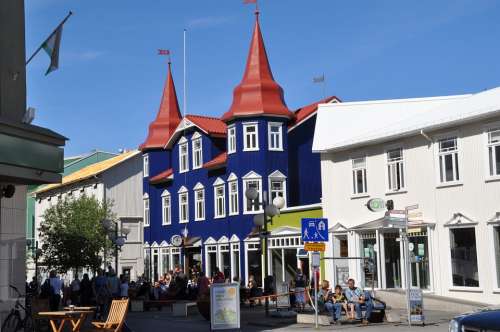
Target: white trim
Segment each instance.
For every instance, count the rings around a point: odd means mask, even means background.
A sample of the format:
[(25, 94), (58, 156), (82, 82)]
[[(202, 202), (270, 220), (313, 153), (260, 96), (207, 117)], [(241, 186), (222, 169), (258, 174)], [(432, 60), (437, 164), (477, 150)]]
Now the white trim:
[(500, 232), (499, 235), (499, 239), (496, 239), (496, 234), (495, 236), (496, 229), (500, 229), (500, 224), (496, 223), (488, 223), (488, 233), (489, 243), (493, 243), (489, 247), (491, 256), (493, 259), (494, 280), (493, 283), (495, 286), (493, 291), (500, 289), (500, 264), (499, 257), (497, 257), (497, 249), (500, 253), (500, 248), (497, 248), (497, 246), (500, 246)]
[(220, 244), (221, 243), (225, 244), (229, 243), (229, 238), (228, 240), (227, 236), (223, 235), (225, 236), (223, 236), (220, 238), (218, 238), (220, 239), (216, 242)]
[(241, 178), (244, 179), (260, 179), (263, 177), (257, 173), (253, 171), (251, 171), (249, 172)]
[(321, 209), (322, 207), (322, 203), (313, 203), (315, 204), (304, 205), (298, 206), (286, 207), (280, 210), (281, 213), (288, 212), (296, 212), (309, 210), (316, 209)]
[(170, 246), (167, 241), (163, 240), (160, 244), (160, 247), (169, 247)]
[(161, 197), (167, 196), (170, 196), (170, 192), (166, 189), (162, 192)]
[[(258, 182), (259, 202), (262, 202), (263, 193), (262, 182), (262, 177), (254, 171), (250, 171), (242, 178), (243, 180), (243, 193), (245, 192), (247, 187), (247, 183), (251, 181), (256, 181)], [(263, 210), (261, 205), (258, 210), (252, 211), (247, 211), (247, 199), (244, 195), (243, 200), (243, 214), (255, 214), (262, 213)]]
[(473, 227), (477, 225), (479, 223), (459, 212), (456, 213), (454, 213), (451, 219), (447, 221), (444, 225), (444, 227), (452, 228), (467, 227)]
[(187, 138), (184, 136), (183, 136), (179, 139), (178, 144), (183, 144), (188, 142)]
[(199, 182), (193, 187), (193, 191), (194, 190), (204, 189), (204, 187), (202, 183), (200, 182)]
[[(268, 149), (270, 151), (283, 151), (284, 149), (283, 134), (283, 123), (281, 122), (268, 122), (267, 125), (267, 129)], [(275, 126), (279, 126), (279, 132), (277, 133), (278, 137), (278, 146), (273, 148), (272, 146), (271, 148), (271, 137), (272, 133), (270, 128)]]
[[(463, 180), (463, 165), (462, 154), (461, 138), (460, 134), (458, 130), (455, 130), (437, 135), (435, 135), (433, 145), (435, 161), (436, 176), (436, 188), (439, 188), (457, 185), (461, 185)], [(442, 155), (455, 154), (455, 152), (447, 153), (446, 152), (442, 153), (440, 151), (440, 141), (455, 138), (456, 140), (456, 148), (457, 160), (453, 155), (452, 160), (458, 162), (458, 179), (456, 179), (455, 172), (455, 164), (452, 165), (453, 168), (454, 178), (452, 181), (448, 181), (444, 180), (443, 183), (440, 178), (441, 176), (441, 171), (440, 156)]]
[[(187, 190), (187, 189), (184, 191), (180, 191), (184, 188), (185, 189), (184, 185), (179, 191), (178, 194), (178, 205), (179, 211), (178, 209), (179, 217), (179, 224), (189, 223), (189, 194)], [(183, 219), (181, 218), (182, 214), (181, 197), (185, 195), (186, 197), (186, 219)]]
[(304, 123), (308, 121), (308, 120), (316, 115), (319, 107), (321, 105), (325, 105), (337, 103), (340, 101), (336, 98), (338, 97), (333, 96), (331, 100), (324, 103), (321, 103), (317, 105), (316, 110), (311, 113), (306, 117), (299, 122), (288, 128), (288, 133), (290, 132)]
[(272, 174), (268, 176), (268, 199), (270, 204), (272, 204), (273, 203), (272, 194), (273, 193), (271, 185), (273, 181), (280, 182), (281, 182), (282, 188), (282, 193), (285, 204), (284, 207), (288, 206), (287, 205), (287, 185), (286, 176), (283, 175), (280, 171), (276, 170)]
[(233, 234), (230, 239), (229, 242), (234, 243), (234, 242), (238, 242), (239, 244), (240, 240), (239, 237), (235, 234)]
[(159, 246), (159, 244), (155, 241), (154, 241), (151, 246), (153, 248), (158, 248)]
[[(393, 145), (388, 145), (384, 148), (385, 162), (385, 167), (384, 169), (385, 173), (386, 195), (401, 193), (403, 192), (407, 192), (406, 187), (407, 181), (406, 177), (407, 173), (406, 171), (405, 152), (405, 147), (401, 144), (391, 144)], [(388, 167), (393, 164), (397, 164), (402, 163), (402, 172), (400, 172), (400, 177), (401, 175), (400, 182), (402, 179), (403, 185), (398, 189), (393, 189), (389, 188), (389, 184), (390, 180), (389, 178)], [(397, 150), (397, 149), (401, 150), (401, 160), (397, 161), (389, 161), (388, 155), (389, 151)]]
[[(167, 225), (171, 225), (172, 221), (171, 215), (172, 199), (170, 193), (166, 190), (164, 190), (161, 196), (162, 219), (162, 224), (163, 226)], [(166, 208), (165, 201), (168, 197), (168, 222), (166, 222), (167, 218), (166, 219), (165, 208)]]
[(228, 182), (230, 181), (234, 181), (238, 179), (236, 175), (234, 174), (236, 173), (231, 172), (226, 181)]
[(149, 156), (148, 154), (144, 154), (143, 157), (143, 177), (149, 177)]
[[(227, 127), (227, 155), (238, 152), (237, 151), (237, 130), (235, 125), (233, 124)], [(234, 149), (231, 149), (231, 138), (234, 138)], [(230, 135), (230, 131), (233, 131), (234, 135)]]
[(217, 186), (224, 185), (225, 183), (225, 181), (220, 177), (219, 177), (214, 181), (213, 185), (214, 187)]
[(212, 237), (210, 237), (206, 239), (205, 242), (203, 242), (204, 245), (211, 244), (217, 244), (217, 241)]
[[(202, 168), (203, 164), (203, 144), (201, 135), (197, 132), (194, 133), (191, 139), (192, 153), (192, 169), (198, 169)], [(198, 140), (200, 145), (199, 147), (200, 157), (200, 161), (199, 165), (195, 165), (196, 158), (196, 154), (197, 150), (195, 150), (195, 142), (197, 142)], [(197, 134), (199, 135), (195, 137), (196, 133)]]
[[(230, 176), (231, 180), (228, 179), (227, 183), (228, 189), (227, 191), (228, 195), (228, 215), (231, 216), (238, 215), (240, 206), (239, 201), (239, 186), (238, 181), (233, 172)], [(231, 187), (234, 183), (236, 186), (235, 197), (234, 199), (236, 203), (236, 210), (232, 212), (232, 203), (233, 203)]]
[(489, 132), (495, 129), (500, 129), (500, 121), (494, 121), (483, 125), (483, 129), (484, 159), (484, 176), (486, 182), (500, 180), (500, 174), (496, 174), (490, 175), (489, 154)]
[(143, 199), (148, 199), (149, 197), (148, 193), (144, 193), (143, 195)]
[[(214, 219), (218, 219), (223, 218), (226, 216), (226, 196), (225, 185), (224, 181), (220, 178), (218, 178), (214, 183), (213, 188), (214, 186)], [(218, 213), (218, 198), (217, 191), (218, 189), (222, 189), (222, 197), (223, 213), (221, 214)]]
[[(189, 145), (187, 140), (184, 136), (179, 140), (178, 145), (178, 155), (179, 169), (179, 173), (184, 173), (189, 171)], [(185, 168), (182, 167), (182, 162), (184, 156), (186, 159)], [(185, 153), (186, 154), (181, 153), (181, 152), (184, 146), (186, 148)]]
[[(245, 122), (241, 125), (243, 125), (243, 151), (246, 152), (255, 151), (259, 151), (259, 126), (258, 122)], [(248, 127), (252, 127), (256, 128), (254, 134), (248, 134), (251, 135), (255, 135), (255, 147), (250, 147), (250, 148), (246, 146), (247, 130)]]
[(149, 196), (146, 192), (143, 196), (143, 227), (149, 227), (151, 222), (151, 218), (150, 209), (150, 207), (151, 209)]
[(188, 192), (188, 190), (185, 186), (181, 186), (177, 193), (181, 193)]
[[(195, 187), (194, 192), (194, 205), (195, 213), (194, 220), (197, 221), (202, 221), (206, 219), (206, 206), (205, 201), (206, 203), (206, 197), (204, 188), (202, 184), (198, 183)], [(203, 198), (201, 201), (202, 203), (202, 213), (203, 211), (202, 218), (198, 216), (199, 212), (198, 207), (198, 203), (199, 201), (197, 196), (201, 191)]]
[(195, 131), (191, 137), (191, 140), (194, 140), (198, 138), (200, 138), (203, 136), (197, 131)]

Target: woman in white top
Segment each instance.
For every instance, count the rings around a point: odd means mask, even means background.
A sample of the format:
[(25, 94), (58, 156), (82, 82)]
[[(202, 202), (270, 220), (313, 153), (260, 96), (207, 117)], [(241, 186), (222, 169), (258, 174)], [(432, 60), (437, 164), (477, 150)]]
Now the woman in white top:
[(129, 286), (128, 281), (126, 276), (122, 275), (121, 277), (120, 284), (120, 297), (124, 298), (129, 296), (128, 292), (129, 290)]
[(60, 303), (61, 299), (61, 293), (63, 285), (63, 283), (61, 279), (57, 276), (56, 271), (52, 270), (49, 275), (49, 280), (50, 288), (49, 303), (50, 309), (53, 311), (57, 311), (59, 308)]

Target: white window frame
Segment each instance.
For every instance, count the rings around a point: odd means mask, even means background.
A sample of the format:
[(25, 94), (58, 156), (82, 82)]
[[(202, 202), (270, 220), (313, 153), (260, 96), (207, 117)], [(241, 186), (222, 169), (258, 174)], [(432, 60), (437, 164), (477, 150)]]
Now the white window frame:
[(149, 177), (149, 156), (148, 154), (144, 154), (143, 157), (143, 177)]
[[(258, 200), (260, 202), (262, 202), (263, 193), (262, 182), (262, 177), (258, 174), (252, 171), (246, 175), (242, 178), (243, 182), (243, 194), (246, 190), (249, 182), (257, 182), (259, 195)], [(243, 196), (243, 214), (256, 214), (261, 213), (263, 212), (262, 207), (263, 206), (259, 206), (258, 210), (254, 210), (248, 211), (247, 202), (247, 198)]]
[[(228, 215), (231, 216), (238, 215), (239, 213), (239, 207), (238, 180), (235, 174), (231, 172), (231, 174), (228, 178), (227, 182), (228, 186)], [(235, 191), (231, 190), (233, 185), (235, 185)], [(233, 207), (234, 203), (236, 208), (237, 209), (233, 210)]]
[[(189, 221), (189, 194), (187, 189), (183, 186), (182, 186), (178, 192), (179, 203), (179, 224), (188, 223)], [(185, 218), (184, 218), (182, 210), (183, 205), (182, 201), (184, 196), (186, 197), (186, 214)]]
[[(259, 133), (258, 122), (245, 122), (247, 123), (243, 123), (243, 151), (259, 151)], [(255, 136), (255, 146), (247, 146), (247, 136)], [(254, 132), (250, 134), (248, 132), (248, 128), (249, 128), (251, 127), (255, 128), (255, 132)]]
[[(355, 157), (351, 158), (351, 174), (353, 183), (352, 192), (352, 196), (367, 196), (368, 194), (367, 181), (367, 157), (365, 156), (357, 156), (359, 157)], [(362, 171), (363, 187), (363, 191), (360, 191), (357, 185), (357, 173), (358, 171)], [(358, 167), (354, 165), (355, 161), (361, 159), (365, 160), (364, 161), (364, 166), (362, 167)]]
[[(179, 141), (178, 145), (179, 149), (179, 173), (189, 172), (189, 148), (187, 139), (183, 136)], [(185, 153), (183, 153), (183, 149), (185, 146)]]
[[(206, 213), (205, 204), (205, 191), (204, 186), (200, 183), (199, 183), (194, 187), (195, 205), (195, 221), (201, 221), (205, 220)], [(201, 203), (201, 209), (202, 215), (200, 216), (199, 217), (200, 207), (199, 203)], [(201, 192), (202, 196), (201, 201), (198, 196)]]
[[(268, 150), (271, 151), (283, 151), (283, 124), (279, 122), (269, 122), (268, 125)], [(271, 130), (272, 127), (276, 127), (276, 125), (279, 129), (278, 133), (273, 133)], [(277, 146), (273, 147), (272, 144), (273, 140), (273, 136), (275, 136), (276, 140)]]
[[(478, 254), (478, 237), (477, 222), (471, 223), (464, 223), (464, 225), (453, 224), (449, 225), (445, 225), (447, 229), (448, 233), (448, 255), (449, 283), (449, 289), (452, 291), (463, 291), (472, 290), (480, 292), (482, 291), (481, 267), (480, 264), (480, 257)], [(479, 286), (455, 286), (453, 282), (453, 266), (451, 253), (452, 245), (451, 241), (452, 237), (452, 231), (458, 229), (473, 229), (475, 235), (476, 251), (476, 260), (478, 271), (477, 270), (478, 276)]]
[[(166, 190), (164, 190), (161, 196), (162, 206), (162, 225), (171, 225), (172, 221), (171, 214), (171, 205), (172, 201), (170, 193)], [(165, 203), (168, 198), (168, 204)]]
[[(214, 219), (224, 218), (226, 215), (226, 201), (225, 182), (220, 178), (218, 178), (214, 183), (213, 185), (214, 189)], [(221, 199), (223, 209), (223, 213), (219, 213), (219, 199)], [(218, 190), (222, 189), (222, 196), (218, 196)]]
[[(191, 141), (192, 145), (192, 164), (193, 162), (192, 168), (194, 169), (198, 169), (202, 167), (203, 163), (203, 153), (202, 138), (201, 136), (197, 131), (192, 137)], [(198, 143), (199, 141), (199, 148), (196, 148), (196, 143)]]
[(150, 203), (149, 196), (146, 192), (143, 196), (143, 226), (145, 227), (149, 227), (150, 225)]
[[(485, 146), (485, 180), (495, 180), (500, 179), (500, 170), (496, 169), (496, 165), (495, 161), (496, 155), (495, 147), (500, 145), (500, 141), (495, 143), (490, 143), (490, 132), (496, 131), (500, 131), (500, 122), (495, 122), (497, 123), (492, 123), (485, 126), (484, 134)], [(490, 151), (489, 153), (490, 147), (492, 150), (492, 169), (490, 166)]]
[[(438, 187), (442, 187), (458, 185), (462, 184), (462, 167), (461, 146), (460, 137), (457, 132), (451, 132), (437, 136), (434, 144), (435, 148), (436, 160), (436, 179)], [(444, 167), (445, 156), (452, 154), (453, 172), (453, 180), (449, 181), (444, 180), (447, 174), (443, 173), (443, 177), (444, 181), (441, 181), (441, 175), (443, 170), (441, 169), (442, 163)], [(450, 151), (440, 151), (440, 142), (447, 140), (456, 139), (456, 150)], [(457, 178), (456, 169), (455, 165), (458, 165), (458, 180)], [(443, 157), (441, 161), (441, 157)]]
[[(404, 192), (406, 189), (406, 181), (405, 177), (406, 175), (404, 149), (402, 146), (394, 146), (388, 147), (385, 151), (386, 163), (386, 167), (385, 172), (387, 192), (390, 193)], [(400, 150), (401, 155), (400, 159), (394, 160), (390, 160), (389, 153), (390, 153), (396, 150)], [(398, 181), (396, 170), (399, 170), (399, 174), (400, 176), (399, 181), (402, 185), (398, 188), (392, 185), (394, 180)], [(395, 178), (391, 179), (392, 175)]]
[(233, 125), (228, 126), (227, 131), (227, 140), (228, 138), (227, 145), (227, 153), (229, 154), (237, 152), (236, 127), (233, 123)]
[(276, 170), (268, 176), (268, 189), (269, 203), (272, 204), (273, 202), (272, 194), (274, 192), (272, 188), (272, 182), (281, 182), (282, 184), (282, 196), (285, 202), (285, 204), (284, 208), (288, 207), (287, 206), (287, 189), (286, 176), (278, 170)]

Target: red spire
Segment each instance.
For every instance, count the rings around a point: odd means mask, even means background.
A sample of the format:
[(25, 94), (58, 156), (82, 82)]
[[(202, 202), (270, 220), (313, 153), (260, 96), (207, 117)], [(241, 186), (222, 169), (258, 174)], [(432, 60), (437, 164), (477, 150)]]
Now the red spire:
[(148, 149), (163, 148), (179, 124), (182, 118), (180, 112), (174, 83), (171, 71), (171, 65), (169, 61), (168, 66), (168, 76), (165, 84), (163, 93), (158, 113), (155, 120), (149, 125), (149, 131), (145, 142), (138, 147), (143, 151)]
[(275, 81), (272, 74), (260, 28), (258, 16), (258, 12), (256, 12), (256, 20), (244, 75), (240, 84), (234, 89), (233, 96), (233, 101), (229, 110), (223, 115), (222, 120), (227, 122), (237, 117), (254, 116), (265, 115), (293, 118), (293, 113), (289, 110), (284, 101), (283, 89)]

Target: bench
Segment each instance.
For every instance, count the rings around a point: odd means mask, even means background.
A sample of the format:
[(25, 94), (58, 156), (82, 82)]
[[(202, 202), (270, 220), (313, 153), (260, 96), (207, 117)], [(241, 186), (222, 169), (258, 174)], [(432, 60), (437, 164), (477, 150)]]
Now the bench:
[(150, 308), (153, 307), (157, 308), (158, 311), (161, 311), (162, 308), (166, 306), (171, 307), (176, 302), (173, 300), (144, 300), (143, 303), (144, 309), (145, 311), (149, 311)]
[(193, 307), (197, 307), (197, 306), (196, 302), (191, 302), (177, 301), (179, 302), (174, 302), (172, 305), (172, 315), (176, 317), (187, 317), (188, 315), (189, 308)]

